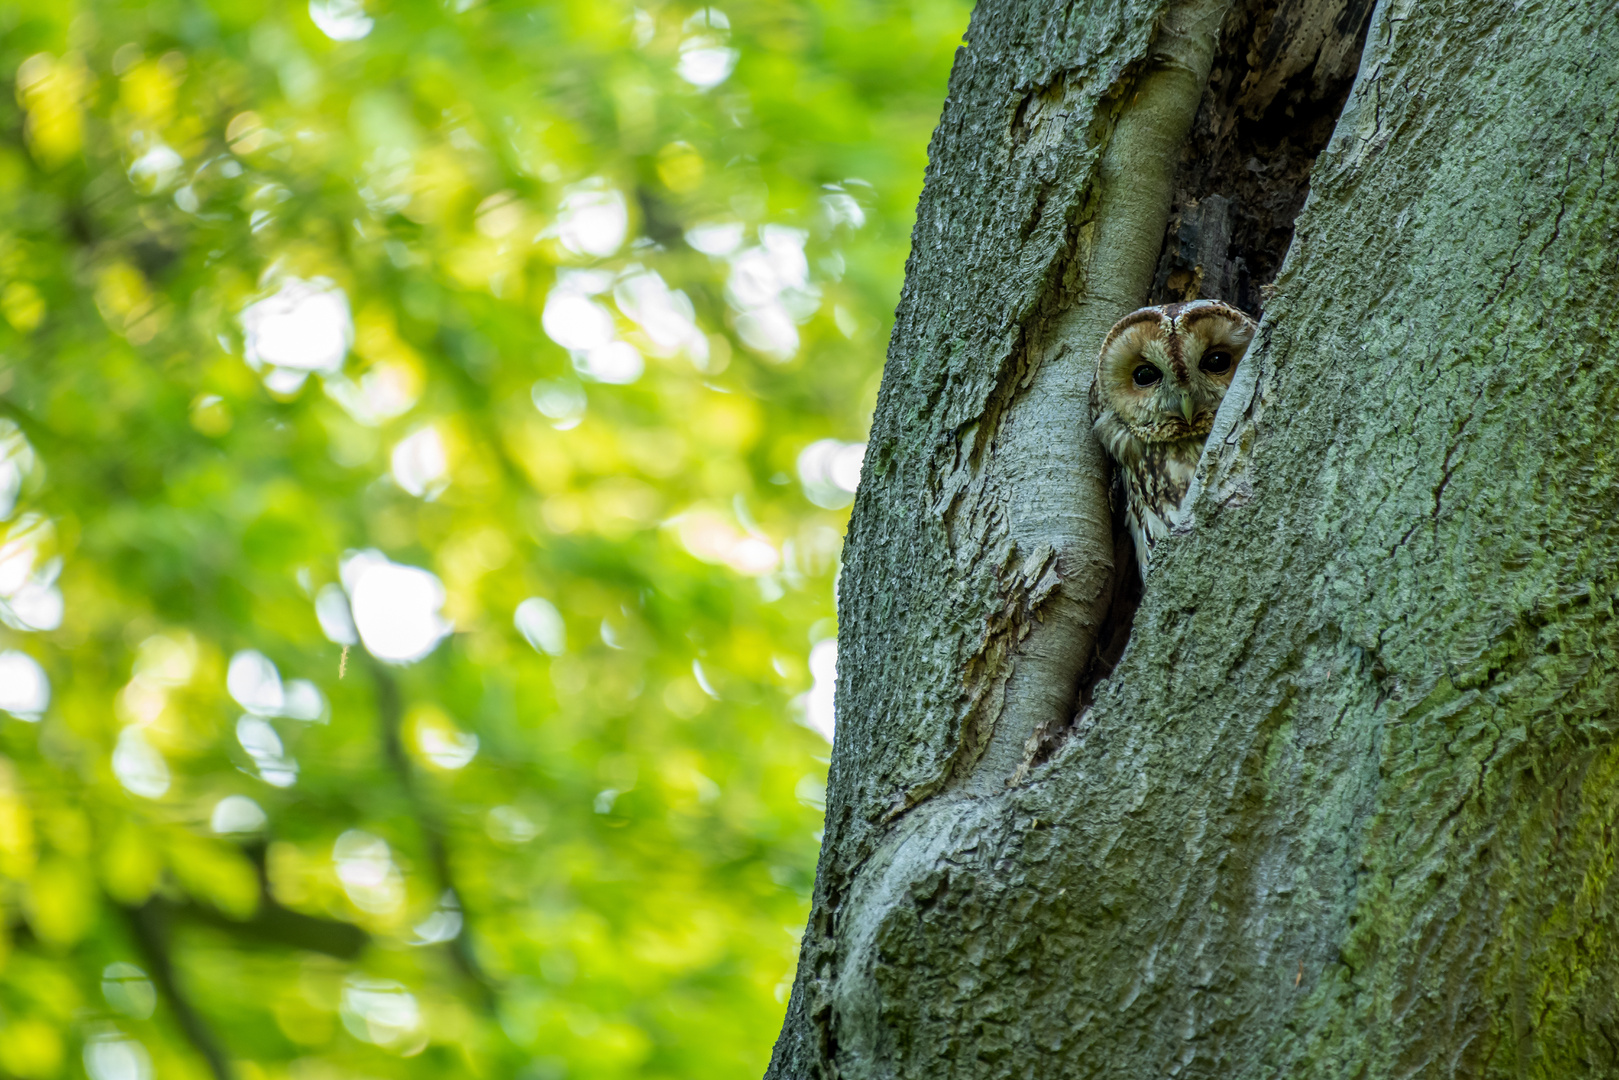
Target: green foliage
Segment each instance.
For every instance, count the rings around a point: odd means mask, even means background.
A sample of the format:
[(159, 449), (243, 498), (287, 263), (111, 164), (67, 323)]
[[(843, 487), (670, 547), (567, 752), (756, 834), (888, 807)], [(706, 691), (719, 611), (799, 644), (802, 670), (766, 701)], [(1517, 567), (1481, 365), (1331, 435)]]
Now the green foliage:
[(968, 8), (962, 0), (739, 0), (715, 10), (574, 0), (549, 4), (215, 0), (66, 4), (25, 0), (0, 11), (0, 69), (17, 77), (0, 114), (0, 708), (0, 1076), (91, 1077), (740, 1077), (760, 1074), (779, 1023), (813, 875), (828, 743), (813, 727), (826, 711), (832, 622), (838, 547), (938, 103)]

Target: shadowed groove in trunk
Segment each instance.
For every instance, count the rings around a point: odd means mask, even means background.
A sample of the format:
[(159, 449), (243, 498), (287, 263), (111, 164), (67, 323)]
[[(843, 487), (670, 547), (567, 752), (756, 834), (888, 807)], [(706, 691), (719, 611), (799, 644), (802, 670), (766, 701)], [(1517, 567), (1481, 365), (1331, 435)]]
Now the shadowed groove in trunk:
[[(1372, 0), (1243, 0), (1227, 13), (1208, 82), (1176, 170), (1174, 201), (1148, 303), (1157, 304), (1206, 298), (1226, 300), (1258, 316), (1269, 284), (1291, 244), (1294, 222), (1308, 195), (1310, 168), (1329, 140), (1351, 90), (1372, 12)], [(1115, 568), (1111, 596), (1089, 660), (1080, 675), (1070, 724), (1044, 733), (1031, 745), (1024, 772), (1048, 760), (1090, 705), (1096, 685), (1115, 670), (1127, 646), (1142, 593), (1129, 535), (1122, 522), (1123, 494), (1116, 481), (1110, 488), (1114, 521)]]
[(1242, 0), (1228, 13), (1210, 80), (1177, 170), (1173, 209), (1149, 302), (1156, 304), (1205, 298), (1222, 299), (1259, 316), (1267, 290), (1291, 245), (1294, 222), (1307, 197), (1311, 167), (1328, 142), (1352, 88), (1372, 13), (1373, 0)]

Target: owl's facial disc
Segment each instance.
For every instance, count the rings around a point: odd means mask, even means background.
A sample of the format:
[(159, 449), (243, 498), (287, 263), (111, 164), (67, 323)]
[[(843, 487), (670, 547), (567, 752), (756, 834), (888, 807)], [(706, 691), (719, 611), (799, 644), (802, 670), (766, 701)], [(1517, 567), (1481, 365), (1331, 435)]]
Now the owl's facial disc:
[[(1108, 335), (1098, 360), (1097, 392), (1118, 432), (1107, 440), (1126, 435), (1138, 444), (1167, 443), (1204, 438), (1254, 332), (1254, 323), (1239, 310), (1213, 300), (1140, 309), (1120, 320)], [(1125, 444), (1107, 441), (1116, 456)]]
[(1130, 365), (1130, 385), (1120, 406), (1120, 414), (1135, 436), (1145, 442), (1172, 442), (1205, 434), (1212, 417), (1204, 417), (1207, 396), (1195, 370), (1188, 370), (1185, 338), (1176, 334), (1172, 323), (1166, 321), (1142, 326), (1124, 354)]
[(1172, 373), (1158, 387), (1150, 403), (1151, 413), (1146, 423), (1136, 425), (1139, 436), (1148, 441), (1173, 441), (1205, 434), (1212, 417), (1203, 417), (1206, 396), (1189, 375), (1185, 377)]

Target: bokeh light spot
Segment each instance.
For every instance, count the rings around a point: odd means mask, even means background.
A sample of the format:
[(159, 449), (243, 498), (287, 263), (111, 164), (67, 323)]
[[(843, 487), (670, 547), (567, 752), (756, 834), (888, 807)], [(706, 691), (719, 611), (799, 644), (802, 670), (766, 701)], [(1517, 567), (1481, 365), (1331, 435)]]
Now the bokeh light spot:
[(573, 254), (603, 257), (615, 254), (623, 244), (628, 234), (628, 210), (623, 195), (600, 178), (593, 178), (568, 187), (563, 197), (554, 229), (556, 237), (563, 247)]
[(835, 729), (834, 693), (836, 680), (837, 644), (835, 638), (818, 642), (811, 648), (808, 663), (813, 681), (811, 688), (803, 697), (804, 723), (823, 736), (829, 744), (833, 741)]
[(210, 829), (218, 835), (238, 835), (259, 833), (267, 824), (267, 816), (260, 806), (248, 796), (237, 794), (224, 797), (216, 803), (210, 818)]
[(452, 628), (440, 613), (446, 598), (445, 588), (435, 574), (416, 567), (394, 563), (375, 550), (352, 554), (343, 561), (341, 574), (351, 602), (353, 620), (361, 642), (377, 658), (393, 664), (407, 664), (424, 658)]
[(128, 172), (132, 184), (144, 194), (154, 194), (168, 189), (174, 182), (184, 162), (180, 155), (166, 144), (158, 143), (145, 150), (130, 166)]
[(730, 255), (740, 247), (744, 237), (744, 226), (738, 221), (717, 221), (696, 225), (686, 231), (685, 238), (688, 245), (699, 252), (716, 257)]
[(236, 732), (239, 744), (253, 761), (262, 780), (274, 787), (283, 788), (291, 786), (295, 782), (298, 772), (298, 763), (286, 754), (280, 736), (268, 720), (258, 716), (243, 716), (237, 721)]
[(169, 789), (171, 781), (168, 765), (161, 753), (148, 742), (139, 727), (128, 727), (121, 732), (112, 755), (111, 763), (114, 774), (124, 788), (133, 794), (149, 799), (160, 799)]
[(411, 495), (430, 499), (442, 492), (447, 483), (448, 457), (443, 439), (436, 428), (428, 426), (416, 430), (396, 444), (390, 456), (393, 477), (400, 487)]
[(233, 655), (227, 671), (227, 688), (233, 699), (251, 714), (271, 716), (279, 715), (284, 707), (285, 699), (280, 676), (275, 664), (262, 654), (254, 650), (242, 650)]
[(338, 877), (350, 900), (363, 911), (374, 914), (385, 914), (394, 911), (403, 903), (405, 893), (403, 877), (392, 859), (389, 846), (383, 839), (360, 830), (348, 830), (339, 836), (334, 845), (333, 857)]
[(43, 668), (33, 657), (16, 650), (0, 651), (0, 709), (19, 719), (35, 723), (40, 719), (50, 702), (51, 692), (50, 682)]
[(531, 398), (537, 410), (550, 419), (553, 427), (559, 430), (570, 430), (581, 422), (585, 414), (588, 402), (583, 386), (575, 382), (541, 380), (536, 382), (531, 389)]
[(822, 439), (808, 445), (797, 456), (797, 469), (805, 497), (817, 506), (834, 509), (849, 505), (857, 489), (866, 447), (865, 443), (845, 443), (836, 439)]
[(441, 898), (439, 908), (413, 928), (413, 936), (410, 943), (419, 946), (437, 944), (453, 940), (460, 934), (463, 924), (463, 917), (457, 897), (453, 891), (447, 889)]
[(422, 1018), (416, 998), (402, 984), (389, 980), (351, 977), (342, 989), (340, 1012), (345, 1028), (358, 1039), (397, 1052), (408, 1052), (414, 1048), (421, 1034)]
[(357, 0), (310, 0), (308, 10), (312, 21), (326, 36), (335, 41), (344, 42), (360, 40), (367, 36), (373, 28), (374, 22), (365, 12), (364, 6)]
[(676, 72), (682, 79), (701, 89), (709, 89), (725, 81), (733, 71), (739, 55), (736, 50), (727, 46), (730, 26), (728, 17), (718, 9), (710, 7), (699, 10), (685, 21), (683, 28), (687, 35), (680, 44)]
[(84, 1066), (91, 1080), (151, 1080), (153, 1073), (151, 1058), (143, 1044), (120, 1034), (97, 1034), (86, 1041), (83, 1053)]
[(780, 566), (780, 554), (774, 545), (764, 538), (745, 532), (724, 517), (710, 510), (696, 509), (677, 516), (670, 521), (687, 551), (704, 562), (723, 564), (742, 574), (756, 576), (772, 573)]
[(35, 458), (32, 447), (15, 423), (8, 419), (0, 418), (0, 520), (8, 520), (12, 515), (24, 482), (34, 468)]
[(540, 597), (531, 597), (521, 602), (514, 612), (514, 624), (529, 644), (538, 651), (553, 656), (561, 656), (566, 650), (566, 628), (562, 615), (550, 601)]
[(320, 589), (316, 596), (315, 605), (318, 624), (328, 639), (340, 645), (350, 646), (360, 643), (353, 620), (347, 595), (341, 585), (329, 584)]
[(490, 837), (498, 843), (513, 846), (526, 844), (538, 835), (539, 829), (535, 822), (519, 808), (507, 805), (492, 807), (486, 815), (486, 830)]
[(327, 278), (317, 278), (306, 281), (294, 278), (285, 281), (275, 293), (248, 306), (242, 313), (245, 358), (256, 369), (267, 367), (266, 385), (277, 393), (295, 392), (310, 372), (339, 372), (353, 340), (353, 326), (345, 293)]
[(601, 346), (573, 356), (575, 369), (579, 374), (602, 383), (622, 385), (635, 382), (644, 371), (644, 361), (639, 351), (627, 342), (611, 341)]

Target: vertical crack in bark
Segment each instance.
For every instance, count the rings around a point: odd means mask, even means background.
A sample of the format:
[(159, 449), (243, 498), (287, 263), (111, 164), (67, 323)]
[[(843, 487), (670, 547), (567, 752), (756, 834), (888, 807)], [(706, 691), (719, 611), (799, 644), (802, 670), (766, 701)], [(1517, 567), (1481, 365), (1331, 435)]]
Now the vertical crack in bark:
[[(1205, 298), (1222, 299), (1259, 315), (1267, 288), (1291, 244), (1294, 222), (1306, 199), (1313, 160), (1326, 146), (1352, 88), (1372, 13), (1372, 0), (1240, 0), (1226, 14), (1210, 74), (1176, 170), (1174, 200), (1148, 302), (1156, 304)], [(1115, 497), (1115, 566), (1098, 633), (1075, 686), (1074, 707), (1059, 719), (1040, 725), (1029, 735), (1014, 783), (1051, 758), (1090, 704), (1096, 685), (1112, 673), (1126, 648), (1142, 593), (1130, 538), (1119, 526)]]
[[(883, 820), (888, 825), (916, 805), (970, 775), (990, 741), (1006, 701), (1006, 685), (1021, 643), (1045, 620), (1047, 606), (1061, 590), (1073, 593), (1075, 573), (1065, 573), (1058, 549), (1043, 541), (1023, 560), (1015, 541), (1005, 548), (1005, 521), (986, 530), (982, 507), (1002, 497), (992, 487), (1007, 480), (996, 473), (995, 455), (1005, 419), (1029, 391), (1041, 367), (1062, 360), (1067, 344), (1049, 345), (1050, 330), (1083, 293), (1087, 267), (1085, 235), (1093, 229), (1098, 200), (1096, 178), (1100, 161), (1080, 185), (1081, 198), (1068, 211), (1069, 219), (1058, 254), (1049, 263), (1035, 304), (1021, 321), (997, 366), (992, 385), (975, 414), (951, 430), (952, 451), (946, 467), (931, 478), (933, 506), (945, 528), (952, 550), (976, 560), (994, 560), (999, 607), (988, 616), (980, 643), (962, 667), (962, 705), (952, 755), (933, 776), (897, 795)], [(1034, 153), (1028, 142), (1055, 144), (1062, 136), (1086, 82), (1060, 71), (1050, 82), (1027, 89), (1009, 111), (1008, 144), (1014, 152)], [(1087, 138), (1090, 144), (1106, 150), (1125, 105), (1138, 90), (1151, 65), (1144, 59), (1125, 65), (1117, 81), (1093, 108)], [(1032, 221), (1043, 215), (1050, 185), (1041, 185)], [(1026, 241), (1035, 226), (1026, 222), (1019, 235)], [(1096, 597), (1080, 600), (1094, 612)]]
[[(1089, 664), (1107, 610), (1115, 571), (1110, 551), (1089, 550), (1068, 516), (1085, 517), (1086, 510), (1064, 503), (1017, 502), (1017, 489), (1036, 482), (1056, 426), (1087, 440), (1089, 424), (1083, 408), (1052, 417), (1049, 405), (1088, 377), (1087, 360), (1102, 332), (1125, 310), (1140, 303), (1152, 278), (1151, 257), (1167, 217), (1174, 184), (1169, 165), (1189, 130), (1205, 85), (1228, 0), (1198, 0), (1168, 10), (1144, 61), (1130, 67), (1096, 117), (1090, 134), (1100, 145), (1094, 184), (1071, 213), (1064, 247), (1052, 262), (1044, 295), (1011, 345), (978, 423), (969, 456), (975, 475), (947, 480), (953, 486), (972, 484), (987, 498), (972, 500), (967, 512), (982, 515), (984, 501), (1014, 502), (1006, 511), (1007, 527), (989, 535), (1005, 546), (994, 549), (1000, 605), (989, 617), (981, 644), (963, 670), (963, 704), (954, 751), (936, 775), (903, 791), (890, 809), (889, 820), (942, 790), (959, 786), (982, 795), (1018, 782), (1027, 766), (1027, 743), (1041, 732), (1067, 726), (1074, 712), (1079, 672)], [(1010, 141), (1031, 151), (1062, 133), (1068, 83), (1062, 75), (1028, 93), (1012, 111)], [(990, 484), (979, 473), (992, 444), (1006, 454)], [(1009, 417), (1012, 405), (1025, 394), (1046, 397), (1045, 408)], [(1045, 186), (1040, 187), (1034, 214), (1044, 215)], [(950, 530), (958, 506), (952, 492)]]
[(1294, 221), (1305, 203), (1313, 161), (1325, 148), (1352, 88), (1371, 16), (1373, 0), (1240, 0), (1228, 15), (1209, 83), (1178, 167), (1173, 210), (1149, 301), (1156, 304), (1206, 298), (1223, 299), (1257, 315), (1263, 310), (1266, 286), (1274, 277), (1292, 240)]

